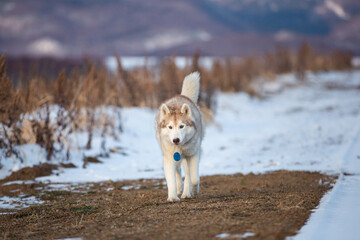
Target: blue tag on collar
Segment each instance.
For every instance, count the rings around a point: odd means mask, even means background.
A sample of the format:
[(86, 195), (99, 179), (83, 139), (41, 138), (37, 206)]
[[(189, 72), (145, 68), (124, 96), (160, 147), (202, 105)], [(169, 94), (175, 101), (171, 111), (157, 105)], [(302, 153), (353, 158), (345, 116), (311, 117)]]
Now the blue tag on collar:
[(181, 158), (181, 156), (179, 152), (175, 152), (173, 156), (173, 157), (175, 161), (179, 161)]

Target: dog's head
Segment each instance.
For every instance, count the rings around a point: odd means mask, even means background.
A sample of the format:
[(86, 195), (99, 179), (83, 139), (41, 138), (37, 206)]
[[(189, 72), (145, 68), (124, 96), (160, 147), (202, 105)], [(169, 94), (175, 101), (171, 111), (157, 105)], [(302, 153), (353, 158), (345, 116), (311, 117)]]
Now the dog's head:
[(185, 103), (180, 107), (169, 107), (165, 104), (162, 104), (160, 108), (160, 129), (162, 137), (172, 144), (179, 145), (183, 145), (189, 141), (193, 137), (195, 133), (195, 127), (190, 106)]

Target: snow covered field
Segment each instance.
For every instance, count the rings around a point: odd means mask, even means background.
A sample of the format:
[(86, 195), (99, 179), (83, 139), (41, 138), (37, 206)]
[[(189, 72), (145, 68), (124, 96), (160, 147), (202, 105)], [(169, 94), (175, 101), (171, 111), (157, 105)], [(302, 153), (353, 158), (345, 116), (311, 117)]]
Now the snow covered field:
[[(252, 98), (242, 93), (218, 95), (218, 106), (214, 122), (207, 127), (200, 167), (200, 175), (244, 173), (263, 173), (275, 170), (298, 170), (319, 171), (332, 174), (339, 174), (340, 177), (333, 190), (324, 197), (320, 206), (311, 217), (308, 224), (301, 229), (298, 239), (338, 239), (343, 237), (349, 239), (360, 236), (360, 229), (355, 226), (360, 220), (360, 206), (359, 202), (360, 180), (360, 71), (342, 73), (338, 72), (310, 74), (307, 82), (300, 85), (292, 74), (279, 76), (277, 81), (262, 86), (266, 98), (262, 100)], [(70, 184), (96, 181), (147, 178), (163, 178), (161, 153), (155, 138), (154, 120), (156, 112), (152, 109), (138, 108), (122, 109), (122, 118), (124, 125), (124, 131), (119, 140), (106, 138), (106, 149), (112, 149), (108, 157), (99, 157), (101, 164), (89, 164), (83, 169), (83, 156), (95, 156), (102, 153), (100, 135), (94, 138), (92, 150), (83, 150), (87, 140), (85, 134), (74, 134), (70, 161), (79, 167), (70, 169), (59, 169), (55, 174), (37, 179), (37, 181)], [(21, 150), (25, 157), (23, 163), (11, 158), (1, 160), (0, 178), (6, 177), (14, 170), (27, 166), (32, 166), (40, 162), (45, 162), (46, 153), (35, 145), (25, 145)], [(333, 235), (331, 231), (337, 231), (338, 235)]]

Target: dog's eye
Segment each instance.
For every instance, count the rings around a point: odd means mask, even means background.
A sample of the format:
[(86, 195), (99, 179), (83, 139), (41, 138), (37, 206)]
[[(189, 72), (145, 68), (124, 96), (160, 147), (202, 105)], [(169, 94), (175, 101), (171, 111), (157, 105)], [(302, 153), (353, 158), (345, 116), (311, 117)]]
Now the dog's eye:
[(169, 130), (170, 129), (174, 128), (172, 126), (168, 126)]
[(184, 125), (180, 125), (180, 128), (184, 128)]

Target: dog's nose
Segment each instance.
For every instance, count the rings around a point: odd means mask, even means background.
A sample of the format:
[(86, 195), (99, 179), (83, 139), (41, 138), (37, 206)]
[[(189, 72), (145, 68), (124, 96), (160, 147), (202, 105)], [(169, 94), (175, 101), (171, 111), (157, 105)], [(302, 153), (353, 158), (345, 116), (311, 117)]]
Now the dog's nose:
[(173, 143), (176, 144), (177, 144), (181, 141), (180, 140), (179, 138), (175, 138), (174, 140), (173, 138)]

